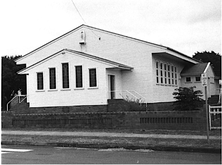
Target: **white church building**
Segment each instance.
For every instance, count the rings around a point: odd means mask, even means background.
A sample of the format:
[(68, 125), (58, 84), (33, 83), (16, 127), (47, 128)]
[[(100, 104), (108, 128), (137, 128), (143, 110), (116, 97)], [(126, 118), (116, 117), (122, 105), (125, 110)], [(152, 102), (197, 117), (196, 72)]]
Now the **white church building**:
[(109, 99), (115, 99), (130, 98), (139, 99), (146, 103), (169, 102), (175, 101), (172, 94), (176, 88), (196, 86), (196, 90), (200, 90), (204, 91), (201, 82), (201, 74), (206, 73), (208, 77), (208, 97), (218, 94), (217, 88), (219, 87), (218, 82), (209, 63), (202, 63), (190, 57), (171, 48), (123, 35), (86, 25), (82, 25), (49, 42), (28, 53), (16, 60), (16, 64), (26, 64), (26, 68), (20, 71), (19, 74), (25, 74), (27, 78), (27, 101), (30, 107), (46, 107), (69, 106), (94, 105), (107, 105)]

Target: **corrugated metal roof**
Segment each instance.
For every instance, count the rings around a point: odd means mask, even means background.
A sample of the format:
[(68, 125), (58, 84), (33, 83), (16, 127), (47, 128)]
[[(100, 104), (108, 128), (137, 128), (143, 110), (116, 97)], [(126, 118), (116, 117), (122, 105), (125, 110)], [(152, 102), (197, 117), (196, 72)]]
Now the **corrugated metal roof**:
[(182, 70), (181, 75), (182, 76), (194, 76), (201, 75), (204, 71), (207, 66), (208, 63), (199, 63), (197, 64), (192, 66), (186, 67)]
[(82, 27), (84, 27), (97, 30), (111, 34), (114, 34), (115, 35), (124, 37), (130, 39), (151, 45), (156, 46), (160, 48), (163, 48), (168, 50), (179, 54), (182, 55), (182, 56), (195, 61), (198, 62), (196, 61), (200, 62), (199, 61), (182, 53), (171, 48), (166, 46), (161, 45), (146, 41), (132, 37), (124, 35), (109, 31), (94, 27), (87, 25), (81, 24), (83, 25), (81, 25), (66, 33), (56, 38), (41, 46), (32, 51), (17, 59), (16, 58), (16, 62), (17, 62), (33, 53), (34, 53), (39, 50), (42, 49), (42, 48), (47, 46), (53, 42), (54, 42), (62, 38), (63, 37), (68, 35), (72, 33), (78, 29)]
[(133, 67), (128, 66), (114, 61), (103, 58), (97, 56), (82, 52), (69, 49), (63, 49), (69, 52), (76, 53), (83, 56), (93, 59), (103, 62), (111, 64), (116, 66), (120, 68), (123, 68), (129, 70), (133, 69)]
[(69, 52), (77, 54), (83, 57), (87, 57), (87, 58), (96, 60), (102, 62), (112, 65), (113, 65), (114, 68), (124, 69), (125, 70), (130, 70), (134, 68), (114, 61), (103, 58), (96, 56), (86, 53), (82, 52), (69, 49), (64, 49), (62, 50), (61, 50), (51, 55), (44, 59), (39, 61), (32, 65), (18, 72), (19, 73), (25, 72), (30, 69), (38, 65), (39, 64), (44, 62), (50, 59), (63, 52)]

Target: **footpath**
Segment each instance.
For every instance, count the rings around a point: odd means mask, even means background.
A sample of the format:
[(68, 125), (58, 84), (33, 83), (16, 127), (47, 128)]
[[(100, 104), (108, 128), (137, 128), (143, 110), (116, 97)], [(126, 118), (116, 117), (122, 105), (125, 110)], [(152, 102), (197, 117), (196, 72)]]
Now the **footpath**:
[(81, 131), (77, 130), (73, 131), (47, 130), (34, 130), (36, 131), (28, 130), (2, 130), (2, 138), (1, 145), (32, 145), (51, 146), (68, 147), (91, 148), (104, 148), (102, 149), (112, 148), (137, 149), (146, 149), (158, 151), (177, 151), (198, 152), (221, 153), (221, 136), (217, 134), (218, 135), (210, 135), (209, 143), (207, 140), (207, 136), (202, 134), (187, 133), (185, 134), (175, 134), (175, 132), (159, 133), (151, 132), (139, 133), (117, 132), (111, 132), (85, 131)]

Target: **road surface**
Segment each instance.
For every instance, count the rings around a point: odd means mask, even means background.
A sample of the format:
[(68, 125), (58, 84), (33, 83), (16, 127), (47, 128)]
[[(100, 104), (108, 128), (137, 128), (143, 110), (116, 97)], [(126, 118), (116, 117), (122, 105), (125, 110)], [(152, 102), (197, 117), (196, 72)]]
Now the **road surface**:
[(221, 164), (221, 155), (219, 154), (204, 153), (186, 152), (171, 152), (161, 151), (143, 150), (139, 150), (135, 151), (122, 149), (87, 149), (63, 147), (57, 147), (35, 146), (11, 146), (2, 145), (1, 154), (2, 152), (2, 164), (84, 164), (82, 163), (92, 164), (96, 163), (97, 164), (138, 164), (136, 163), (143, 164), (188, 164)]

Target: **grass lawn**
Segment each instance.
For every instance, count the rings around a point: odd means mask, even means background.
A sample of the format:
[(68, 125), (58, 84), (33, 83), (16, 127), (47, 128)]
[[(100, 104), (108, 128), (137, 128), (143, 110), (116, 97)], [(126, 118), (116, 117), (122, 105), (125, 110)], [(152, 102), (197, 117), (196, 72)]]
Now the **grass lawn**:
[[(148, 134), (158, 134), (175, 135), (201, 135), (205, 136), (207, 134), (206, 131), (188, 130), (162, 130), (158, 129), (154, 130), (134, 129), (85, 129), (67, 128), (9, 128), (5, 129), (5, 128), (1, 130), (14, 130), (33, 131), (59, 131), (64, 132), (68, 131), (73, 132), (77, 131), (84, 132), (104, 132), (129, 133)], [(221, 136), (221, 130), (217, 129), (218, 130), (210, 130), (209, 133), (210, 136)]]
[[(176, 147), (185, 148), (192, 148), (196, 149), (200, 148), (211, 149), (221, 149), (221, 140), (214, 140), (210, 139), (210, 143), (208, 143), (206, 139), (180, 139), (172, 138), (168, 139), (158, 138), (131, 137), (98, 137), (92, 136), (94, 137), (86, 136), (60, 136), (26, 135), (8, 135), (2, 134), (2, 140), (3, 144), (11, 144), (46, 145), (66, 146), (79, 147), (84, 147), (101, 148), (118, 147), (139, 149), (156, 148), (172, 148)], [(48, 129), (50, 128), (44, 129), (37, 128), (33, 129), (23, 129), (3, 129), (6, 130), (41, 131), (68, 131), (72, 132), (76, 131), (87, 132), (105, 132), (130, 133), (153, 134), (160, 134), (183, 135), (202, 135), (206, 136), (206, 132), (200, 131), (186, 131), (164, 130), (138, 130), (108, 129), (104, 130), (98, 129), (55, 129), (57, 128)], [(221, 130), (214, 130), (210, 132), (210, 136), (221, 136)]]

